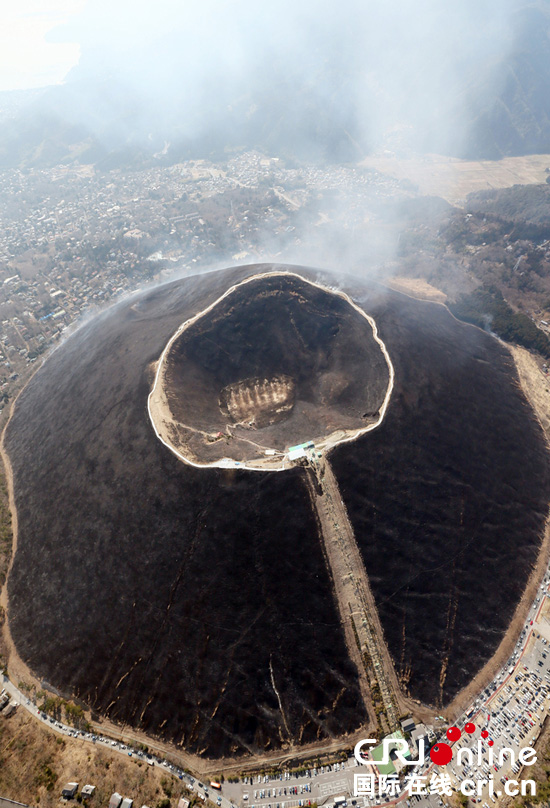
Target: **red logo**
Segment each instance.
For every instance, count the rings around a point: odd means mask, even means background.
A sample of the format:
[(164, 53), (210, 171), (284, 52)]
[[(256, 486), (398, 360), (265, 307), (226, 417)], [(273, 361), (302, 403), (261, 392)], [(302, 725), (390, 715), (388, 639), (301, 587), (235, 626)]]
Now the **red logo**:
[[(430, 749), (430, 757), (433, 763), (442, 766), (448, 764), (451, 760), (453, 756), (453, 752), (451, 746), (444, 742), (439, 742)], [(446, 735), (448, 740), (453, 743), (459, 740), (463, 736), (461, 731), (457, 726), (452, 726), (447, 729)], [(474, 733), (477, 728), (473, 722), (467, 722), (464, 728), (465, 732), (470, 735)], [(487, 730), (483, 730), (480, 735), (484, 739), (488, 738), (489, 734)], [(489, 740), (488, 745), (493, 747), (493, 741)]]

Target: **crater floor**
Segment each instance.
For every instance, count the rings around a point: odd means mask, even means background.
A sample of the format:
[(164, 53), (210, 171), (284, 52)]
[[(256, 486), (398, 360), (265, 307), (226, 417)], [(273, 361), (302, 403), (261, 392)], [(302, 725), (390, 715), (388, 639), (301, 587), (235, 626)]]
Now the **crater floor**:
[(248, 467), (278, 470), (289, 467), (288, 447), (312, 441), (322, 449), (370, 430), (381, 421), (390, 395), (393, 368), (372, 320), (348, 298), (289, 272), (251, 278), (233, 287), (205, 311), (184, 322), (169, 341), (161, 357), (149, 403), (149, 412), (158, 436), (181, 459), (194, 465), (227, 466), (243, 464)]

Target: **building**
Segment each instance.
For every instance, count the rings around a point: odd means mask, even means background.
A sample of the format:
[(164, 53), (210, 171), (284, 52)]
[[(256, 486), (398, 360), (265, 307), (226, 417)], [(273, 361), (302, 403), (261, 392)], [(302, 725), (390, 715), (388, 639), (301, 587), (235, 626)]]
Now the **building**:
[(64, 787), (62, 791), (62, 797), (68, 799), (73, 799), (76, 795), (78, 788), (78, 782), (68, 782)]
[(95, 786), (87, 784), (83, 787), (83, 788), (81, 793), (83, 798), (88, 798), (92, 796), (95, 790)]
[(4, 708), (3, 713), (4, 716), (7, 717), (11, 715), (17, 710), (18, 704), (15, 700), (11, 700), (8, 705)]
[[(371, 756), (375, 764), (375, 768), (379, 775), (392, 775), (401, 770), (402, 764), (397, 759), (395, 751), (397, 748), (401, 749), (400, 744), (386, 743), (389, 753), (389, 760), (383, 763), (384, 753), (384, 744), (382, 743), (371, 751)], [(384, 737), (384, 741), (406, 741), (402, 732), (399, 730)], [(408, 749), (402, 753), (405, 758), (410, 759), (412, 755)]]
[(120, 808), (132, 808), (133, 804), (133, 800), (129, 798), (124, 798), (122, 801)]
[(414, 730), (411, 734), (411, 740), (415, 745), (418, 752), (419, 748), (419, 743), (422, 739), (424, 742), (424, 753), (427, 757), (431, 744), (427, 728), (423, 724), (419, 724)]
[(178, 804), (178, 808), (189, 808), (189, 804), (190, 804), (189, 800), (185, 798), (182, 796), (179, 801)]
[(116, 792), (111, 795), (109, 804), (109, 808), (119, 808), (123, 799), (121, 795)]
[(404, 734), (411, 734), (414, 730), (416, 725), (412, 718), (408, 718), (401, 721), (402, 730)]
[(308, 442), (301, 444), (289, 447), (288, 452), (288, 456), (289, 460), (293, 461), (307, 456), (307, 450), (311, 450), (314, 449), (314, 444), (312, 441), (308, 441)]

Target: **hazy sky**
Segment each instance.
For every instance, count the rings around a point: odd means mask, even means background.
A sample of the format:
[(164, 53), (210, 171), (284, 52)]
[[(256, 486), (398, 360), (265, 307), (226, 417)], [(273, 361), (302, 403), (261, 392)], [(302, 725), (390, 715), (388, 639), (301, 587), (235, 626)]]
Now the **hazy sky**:
[(119, 141), (148, 138), (155, 127), (169, 139), (177, 127), (178, 136), (199, 138), (233, 124), (253, 120), (257, 139), (274, 126), (295, 126), (302, 141), (316, 140), (320, 110), (337, 129), (364, 133), (362, 141), (374, 147), (416, 131), (438, 133), (439, 148), (456, 149), (463, 135), (457, 126), (456, 108), (483, 93), (494, 96), (503, 74), (499, 67), (514, 42), (510, 13), (520, 0), (458, 0), (450, 5), (443, 0), (268, 0), (125, 0), (0, 0), (0, 89), (23, 89), (61, 82), (66, 77), (73, 90), (62, 113), (70, 123), (89, 127), (100, 140), (108, 128), (111, 139), (116, 127)]
[(71, 17), (81, 11), (85, 4), (85, 0), (3, 0), (0, 4), (0, 90), (18, 90), (38, 87), (59, 83), (78, 61), (81, 49), (77, 43), (49, 41), (48, 34), (55, 40), (55, 28), (70, 21)]

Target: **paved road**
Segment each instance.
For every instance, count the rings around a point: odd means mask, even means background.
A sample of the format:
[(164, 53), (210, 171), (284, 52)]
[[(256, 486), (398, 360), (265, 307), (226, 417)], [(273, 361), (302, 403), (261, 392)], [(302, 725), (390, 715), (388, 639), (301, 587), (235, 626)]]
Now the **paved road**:
[[(57, 721), (39, 710), (37, 706), (4, 675), (0, 679), (0, 691), (4, 689), (10, 695), (10, 699), (20, 705), (19, 709), (23, 708), (50, 730), (60, 735), (73, 738), (84, 743), (88, 743), (106, 748), (115, 753), (144, 760), (151, 765), (159, 766), (179, 779), (184, 781), (188, 787), (195, 780), (182, 769), (155, 755), (138, 751), (128, 746), (121, 741), (91, 732), (81, 731)], [(231, 808), (229, 801), (225, 800), (221, 808)], [(3, 715), (0, 711), (0, 721)]]

